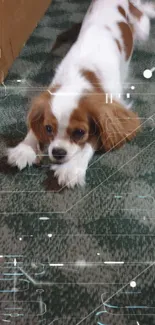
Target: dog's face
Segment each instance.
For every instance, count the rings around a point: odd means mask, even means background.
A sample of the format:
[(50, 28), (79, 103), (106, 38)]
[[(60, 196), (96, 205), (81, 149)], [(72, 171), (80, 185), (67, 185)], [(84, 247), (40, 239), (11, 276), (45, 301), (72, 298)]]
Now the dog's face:
[(62, 96), (62, 92), (59, 93), (56, 89), (52, 91), (53, 95), (51, 96), (47, 91), (43, 93), (37, 98), (33, 101), (31, 109), (28, 118), (29, 127), (32, 129), (39, 142), (44, 145), (48, 145), (48, 154), (52, 162), (63, 163), (67, 161), (73, 157), (77, 152), (81, 150), (87, 141), (91, 141), (91, 137), (95, 132), (95, 124), (91, 119), (86, 109), (84, 109), (83, 100), (77, 101), (75, 97), (68, 94), (68, 96)]
[(106, 103), (105, 95), (99, 86), (86, 93), (81, 93), (81, 95), (67, 92), (59, 86), (55, 86), (50, 93), (47, 91), (43, 92), (39, 97), (34, 100), (28, 118), (29, 126), (32, 130), (40, 143), (44, 145), (48, 145), (48, 153), (51, 160), (55, 163), (63, 163), (69, 160), (81, 150), (87, 142), (91, 144), (95, 150), (103, 148), (107, 151), (115, 147), (119, 147), (128, 140), (132, 139), (135, 135), (140, 124), (140, 122), (136, 114), (124, 108), (120, 103), (114, 102), (110, 104)]

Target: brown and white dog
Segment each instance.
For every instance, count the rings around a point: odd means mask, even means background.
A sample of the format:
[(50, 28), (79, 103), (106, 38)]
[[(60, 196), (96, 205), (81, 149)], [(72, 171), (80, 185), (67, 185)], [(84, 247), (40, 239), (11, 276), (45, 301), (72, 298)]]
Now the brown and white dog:
[(53, 164), (51, 168), (55, 171), (55, 175), (58, 179), (58, 183), (70, 187), (77, 185), (83, 185), (85, 182), (85, 177), (88, 164), (95, 151), (102, 148), (107, 151), (120, 146), (127, 141), (132, 139), (135, 135), (140, 125), (140, 121), (136, 114), (129, 110), (122, 97), (124, 82), (128, 73), (128, 68), (132, 53), (135, 40), (144, 40), (148, 38), (150, 29), (150, 22), (149, 18), (155, 17), (155, 11), (153, 5), (149, 3), (133, 5), (133, 1), (123, 0), (93, 0), (84, 19), (78, 38), (58, 67), (54, 78), (48, 89), (35, 98), (32, 104), (28, 117), (28, 125), (29, 129), (26, 138), (15, 148), (8, 149), (8, 160), (9, 164), (18, 166), (19, 169), (23, 169), (28, 165), (35, 163), (38, 155), (39, 144), (48, 145), (48, 153)]

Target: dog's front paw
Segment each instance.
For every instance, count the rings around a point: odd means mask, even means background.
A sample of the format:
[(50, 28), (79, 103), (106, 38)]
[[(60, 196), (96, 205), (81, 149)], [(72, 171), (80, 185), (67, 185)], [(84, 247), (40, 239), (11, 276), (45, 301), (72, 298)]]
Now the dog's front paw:
[(20, 144), (13, 148), (9, 148), (7, 151), (8, 161), (9, 164), (13, 166), (16, 166), (21, 170), (27, 166), (27, 165), (30, 166), (36, 162), (36, 154), (34, 150), (28, 145), (23, 143), (20, 143)]
[(76, 186), (84, 186), (85, 184), (85, 179), (86, 171), (84, 168), (80, 168), (70, 163), (65, 163), (61, 165), (53, 165), (51, 168), (51, 170), (55, 171), (54, 176), (58, 178), (58, 184), (62, 186), (67, 186), (68, 188), (72, 188)]

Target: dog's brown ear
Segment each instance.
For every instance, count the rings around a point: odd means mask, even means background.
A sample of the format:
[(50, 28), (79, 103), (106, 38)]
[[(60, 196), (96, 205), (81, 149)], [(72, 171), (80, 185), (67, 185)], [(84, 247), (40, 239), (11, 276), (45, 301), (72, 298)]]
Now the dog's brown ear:
[(39, 142), (43, 143), (47, 143), (45, 142), (48, 141), (48, 137), (45, 130), (44, 124), (44, 120), (46, 112), (50, 110), (50, 94), (47, 93), (49, 92), (43, 92), (42, 94), (35, 98), (32, 102), (30, 110), (28, 116), (28, 126), (30, 130), (31, 128), (33, 132), (37, 138)]
[(84, 106), (87, 110), (95, 122), (96, 126), (99, 131), (98, 150), (104, 148), (105, 151), (121, 147), (125, 142), (132, 140), (140, 129), (140, 120), (137, 115), (133, 112), (125, 108), (119, 103), (113, 101), (113, 103), (106, 104), (105, 95), (104, 93), (99, 92), (92, 94), (84, 99)]
[(100, 130), (100, 134), (101, 142), (103, 146), (106, 151), (117, 148), (121, 147), (124, 143), (133, 139), (136, 135), (140, 128), (140, 121), (137, 115), (133, 112), (125, 108), (115, 101), (114, 103), (104, 105), (103, 110), (98, 118), (97, 122)]

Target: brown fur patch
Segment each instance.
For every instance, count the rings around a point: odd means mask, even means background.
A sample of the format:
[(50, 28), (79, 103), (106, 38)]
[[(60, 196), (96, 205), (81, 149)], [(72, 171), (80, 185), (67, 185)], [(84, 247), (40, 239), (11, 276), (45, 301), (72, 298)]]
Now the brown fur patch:
[(99, 78), (97, 77), (95, 73), (89, 70), (84, 70), (84, 69), (80, 72), (82, 72), (82, 74), (86, 79), (94, 88), (95, 90), (99, 92), (103, 92), (103, 90), (101, 86)]
[(121, 54), (122, 51), (122, 48), (120, 42), (116, 39), (115, 39), (117, 46)]
[(73, 111), (70, 117), (69, 124), (67, 129), (67, 133), (70, 138), (71, 141), (74, 141), (72, 138), (73, 131), (77, 129), (81, 129), (85, 131), (85, 132), (84, 136), (80, 139), (76, 141), (75, 142), (79, 145), (82, 146), (87, 142), (89, 135), (89, 123), (87, 114), (83, 109), (82, 104), (81, 106), (79, 102), (79, 104), (78, 108)]
[[(87, 121), (89, 126), (89, 134), (87, 142), (88, 141), (92, 145), (95, 150), (97, 150), (101, 147), (100, 134), (99, 130), (97, 126), (93, 116), (90, 116), (87, 109), (83, 104), (83, 98), (82, 98), (79, 104), (78, 111), (81, 112), (81, 116), (83, 116), (84, 113), (82, 112), (85, 112), (85, 117), (87, 117)], [(94, 93), (96, 97), (104, 99), (104, 102), (106, 102), (106, 96), (104, 91), (101, 86), (99, 78), (97, 77), (95, 73), (89, 70), (82, 70), (82, 72), (83, 76), (88, 80), (93, 87), (94, 89)], [(89, 94), (88, 97), (89, 99)], [(85, 98), (87, 97), (86, 95)]]
[(95, 133), (89, 138), (95, 140), (95, 146), (99, 151), (102, 147), (107, 151), (113, 148), (118, 148), (122, 146), (125, 142), (129, 141), (134, 138), (136, 134), (140, 127), (140, 121), (138, 117), (135, 113), (124, 108), (120, 103), (114, 102), (109, 104), (105, 104), (105, 98), (104, 93), (102, 96), (98, 96), (94, 93), (92, 93), (81, 100), (82, 111), (88, 112), (86, 113), (89, 114), (90, 118), (96, 125)]
[(135, 137), (136, 134), (140, 127), (140, 121), (137, 115), (131, 111), (125, 109), (121, 104), (114, 101), (113, 103), (106, 104), (105, 92), (102, 88), (98, 79), (94, 72), (88, 71), (83, 71), (83, 74), (87, 79), (94, 86), (94, 90), (82, 98), (79, 103), (77, 110), (74, 111), (72, 115), (71, 126), (74, 118), (78, 122), (80, 127), (80, 119), (85, 121), (85, 123), (88, 123), (89, 129), (89, 133), (87, 141), (91, 143), (95, 150), (99, 150), (103, 149), (107, 151), (113, 148), (117, 148), (123, 145), (125, 142), (130, 140)]
[(124, 49), (126, 54), (126, 59), (127, 61), (130, 57), (132, 53), (133, 47), (133, 37), (132, 32), (130, 27), (127, 23), (123, 22), (122, 22), (118, 23), (118, 24), (121, 31), (124, 45)]
[(83, 147), (86, 142), (91, 143), (91, 144), (95, 150), (97, 150), (99, 146), (100, 141), (100, 137), (98, 127), (97, 129), (96, 124), (91, 115), (90, 117), (89, 111), (85, 105), (84, 98), (86, 97), (82, 98), (81, 99), (78, 106), (73, 112), (71, 115), (68, 128), (67, 131), (68, 135), (71, 135), (73, 130), (76, 129), (81, 129), (85, 130), (85, 134), (84, 137), (77, 142), (76, 142), (79, 146)]
[(93, 85), (94, 90), (88, 94), (84, 95), (81, 99), (76, 110), (72, 114), (70, 120), (70, 127), (75, 126), (79, 128), (83, 125), (83, 127), (87, 128), (87, 136), (81, 144), (82, 146), (86, 141), (91, 143), (95, 150), (99, 150), (103, 149), (107, 151), (113, 148), (117, 148), (123, 145), (125, 142), (130, 140), (135, 137), (136, 134), (140, 127), (140, 121), (138, 117), (134, 112), (130, 111), (125, 108), (119, 103), (115, 101), (112, 103), (106, 104), (106, 95), (100, 84), (99, 80), (95, 73), (87, 70), (83, 70), (83, 74), (88, 81)]
[[(53, 95), (51, 95), (48, 91), (46, 91), (42, 93), (37, 97), (33, 100), (30, 111), (28, 115), (28, 127), (32, 129), (34, 133), (41, 145), (43, 145), (49, 143), (57, 132), (57, 123), (56, 119), (52, 113), (51, 110), (51, 104), (52, 96), (54, 96), (55, 91), (59, 88), (57, 86), (50, 89), (51, 93), (53, 93)], [(45, 127), (46, 125), (50, 125), (51, 126), (53, 131), (52, 134), (48, 134)]]
[(129, 9), (132, 15), (139, 20), (140, 20), (143, 15), (143, 12), (141, 11), (137, 8), (129, 1)]
[(120, 6), (118, 6), (118, 9), (121, 15), (126, 18), (127, 16), (125, 10)]

